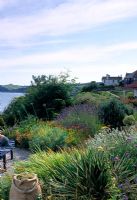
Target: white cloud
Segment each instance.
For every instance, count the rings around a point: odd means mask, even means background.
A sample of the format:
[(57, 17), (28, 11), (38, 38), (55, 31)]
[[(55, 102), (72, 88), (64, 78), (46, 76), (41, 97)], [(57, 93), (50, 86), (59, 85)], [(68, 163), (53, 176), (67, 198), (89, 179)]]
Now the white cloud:
[(68, 65), (70, 66), (73, 62), (73, 66), (78, 64), (82, 64), (101, 62), (107, 61), (108, 62), (113, 59), (127, 51), (137, 50), (137, 43), (135, 40), (134, 42), (130, 42), (118, 44), (115, 44), (107, 46), (88, 46), (84, 47), (82, 46), (67, 48), (60, 51), (56, 51), (48, 53), (49, 52), (37, 53), (33, 53), (29, 55), (22, 56), (14, 58), (10, 58), (0, 59), (0, 66), (1, 68), (8, 67), (22, 66), (26, 68), (30, 66), (34, 66), (49, 65), (53, 65), (55, 66), (60, 64), (61, 65)]
[[(53, 36), (66, 34), (73, 33), (90, 29), (94, 27), (94, 26), (98, 26), (106, 23), (115, 21), (135, 16), (137, 15), (137, 1), (135, 0), (94, 0), (75, 0), (73, 1), (68, 1), (65, 3), (63, 3), (53, 9), (48, 10), (46, 8), (32, 15), (27, 16), (9, 17), (0, 20), (0, 27), (2, 31), (0, 33), (0, 39), (6, 42), (17, 41), (17, 40), (21, 41), (29, 38), (33, 36), (48, 35), (53, 35)], [(1, 3), (5, 1), (0, 1)], [(11, 0), (6, 0), (9, 1)]]
[(13, 41), (7, 42), (9, 43), (1, 42), (0, 47), (6, 47), (8, 49), (10, 47), (14, 47), (16, 49), (21, 49), (25, 48), (29, 47), (27, 48), (34, 47), (38, 47), (38, 46), (42, 47), (46, 45), (51, 45), (66, 44), (72, 42), (73, 42), (73, 40), (61, 39), (52, 39), (54, 40), (40, 41), (31, 41), (27, 42), (27, 41), (22, 42), (20, 41), (16, 41), (16, 43)]

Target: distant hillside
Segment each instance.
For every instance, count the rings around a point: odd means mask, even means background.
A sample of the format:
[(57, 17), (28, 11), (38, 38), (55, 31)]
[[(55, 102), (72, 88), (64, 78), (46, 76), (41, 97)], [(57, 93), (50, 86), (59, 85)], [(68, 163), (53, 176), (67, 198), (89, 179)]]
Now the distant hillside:
[(6, 85), (0, 85), (0, 92), (8, 92), (21, 93), (25, 93), (27, 90), (29, 86), (23, 86), (17, 85), (10, 84)]
[[(0, 85), (0, 92), (5, 92), (20, 93), (26, 93), (26, 92), (29, 87), (30, 86), (25, 86), (10, 84), (6, 84), (8, 85)], [(75, 83), (74, 86), (72, 93), (72, 95), (74, 95), (78, 93), (80, 91), (81, 91), (82, 88), (89, 85), (91, 83), (89, 82), (87, 83)], [(96, 83), (99, 84), (101, 83)]]

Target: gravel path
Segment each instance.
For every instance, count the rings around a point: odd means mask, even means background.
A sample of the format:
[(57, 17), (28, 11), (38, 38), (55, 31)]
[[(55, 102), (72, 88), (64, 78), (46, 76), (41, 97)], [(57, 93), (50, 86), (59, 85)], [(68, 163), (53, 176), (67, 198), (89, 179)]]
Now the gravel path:
[[(18, 148), (15, 148), (13, 153), (14, 159), (12, 160), (10, 160), (10, 153), (6, 155), (7, 159), (7, 162), (6, 167), (7, 165), (7, 171), (11, 171), (12, 169), (13, 163), (16, 161), (23, 161), (24, 159), (24, 161), (28, 159), (28, 158), (31, 153), (30, 151)], [(2, 169), (3, 167), (3, 162), (4, 161), (0, 160), (0, 165)]]

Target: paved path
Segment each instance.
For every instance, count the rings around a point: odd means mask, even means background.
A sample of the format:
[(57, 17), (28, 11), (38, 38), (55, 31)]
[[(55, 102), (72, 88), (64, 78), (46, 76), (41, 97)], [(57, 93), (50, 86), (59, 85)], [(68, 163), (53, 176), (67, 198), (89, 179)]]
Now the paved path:
[[(7, 171), (13, 170), (12, 169), (13, 163), (16, 161), (23, 161), (24, 159), (24, 161), (28, 159), (28, 158), (31, 153), (30, 151), (18, 148), (15, 148), (14, 151), (14, 159), (12, 160), (8, 159), (10, 158), (10, 154), (8, 154), (6, 155), (8, 160), (6, 165), (7, 167)], [(2, 169), (3, 167), (3, 162), (4, 161), (0, 160), (0, 165)]]

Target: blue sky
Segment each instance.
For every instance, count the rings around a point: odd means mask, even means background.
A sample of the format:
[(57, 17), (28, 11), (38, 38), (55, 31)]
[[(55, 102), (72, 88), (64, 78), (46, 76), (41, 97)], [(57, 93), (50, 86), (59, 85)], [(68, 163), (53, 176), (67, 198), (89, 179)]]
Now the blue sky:
[(125, 75), (126, 72), (132, 72), (137, 69), (137, 0), (38, 0), (0, 0), (0, 84), (6, 84), (10, 83), (27, 85), (30, 84), (32, 75), (47, 75), (51, 74), (56, 75), (63, 71), (71, 70), (71, 77), (77, 77), (79, 82), (100, 81), (102, 76), (106, 74), (115, 75)]

